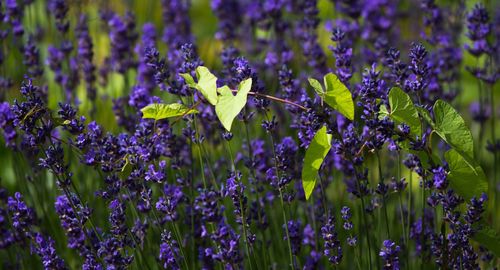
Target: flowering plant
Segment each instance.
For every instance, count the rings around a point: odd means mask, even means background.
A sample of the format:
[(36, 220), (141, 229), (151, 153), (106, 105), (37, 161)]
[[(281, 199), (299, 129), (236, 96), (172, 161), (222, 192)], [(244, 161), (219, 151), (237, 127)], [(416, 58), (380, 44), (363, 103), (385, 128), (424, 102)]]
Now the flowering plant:
[(273, 0), (245, 1), (222, 0), (202, 1), (178, 0), (74, 3), (66, 0), (0, 0), (0, 36), (4, 42), (0, 55), (0, 263), (2, 269), (311, 269), (496, 269), (500, 262), (499, 212), (500, 140), (497, 136), (498, 96), (500, 72), (500, 6), (496, 3), (469, 5), (463, 1), (438, 3), (432, 0), (415, 1)]

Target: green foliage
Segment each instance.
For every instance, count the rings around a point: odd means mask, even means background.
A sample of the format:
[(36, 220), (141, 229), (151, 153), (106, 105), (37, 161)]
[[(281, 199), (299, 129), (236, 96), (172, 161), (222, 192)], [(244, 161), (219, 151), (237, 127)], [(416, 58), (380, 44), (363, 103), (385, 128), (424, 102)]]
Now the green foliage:
[(125, 163), (122, 168), (119, 174), (121, 179), (126, 179), (131, 173), (133, 168), (132, 164), (131, 164), (129, 159), (129, 155), (128, 154), (124, 156)]
[[(390, 113), (389, 111), (388, 115), (395, 123), (397, 125), (404, 123), (410, 127), (410, 131), (413, 135), (421, 137), (421, 133), (422, 133), (420, 120), (418, 116), (418, 113), (409, 95), (399, 88), (395, 87), (390, 90), (388, 98), (389, 98)], [(383, 111), (383, 109), (380, 110)]]
[(216, 105), (218, 101), (217, 92), (217, 77), (214, 76), (207, 68), (203, 66), (200, 66), (196, 68), (197, 79), (198, 79), (197, 88), (207, 100), (210, 104), (215, 105)]
[(488, 227), (486, 227), (474, 233), (472, 237), (475, 240), (485, 247), (490, 251), (498, 258), (500, 258), (500, 238), (496, 231)]
[(232, 91), (227, 85), (217, 88), (217, 79), (205, 66), (198, 66), (196, 71), (198, 83), (195, 83), (193, 78), (188, 74), (180, 74), (185, 80), (187, 84), (191, 87), (199, 90), (209, 103), (215, 106), (216, 114), (222, 124), (227, 131), (231, 130), (232, 123), (235, 117), (239, 114), (246, 104), (248, 94), (251, 90), (252, 82), (251, 78), (245, 80), (240, 83), (237, 94), (233, 95)]
[(324, 82), (326, 90), (325, 102), (329, 105), (334, 109), (338, 111), (347, 118), (354, 121), (354, 102), (352, 98), (352, 95), (345, 85), (341, 82), (335, 74), (329, 72), (324, 78)]
[(140, 110), (143, 114), (143, 118), (158, 120), (172, 117), (181, 116), (188, 114), (199, 113), (195, 108), (189, 108), (182, 104), (177, 103), (167, 104), (154, 103), (148, 105)]
[(322, 126), (316, 133), (306, 151), (302, 171), (302, 181), (303, 187), (305, 194), (306, 199), (309, 199), (314, 189), (316, 182), (316, 178), (321, 165), (323, 162), (331, 147), (331, 143), (332, 135), (327, 133), (326, 126)]
[(326, 91), (323, 88), (320, 83), (316, 79), (310, 78), (308, 79), (310, 84), (314, 89), (317, 94), (331, 107), (339, 112), (347, 118), (354, 121), (355, 112), (354, 102), (352, 98), (352, 95), (346, 86), (340, 81), (336, 75), (332, 73), (329, 73), (323, 77)]
[(438, 135), (458, 152), (470, 163), (472, 162), (474, 150), (473, 149), (473, 138), (470, 130), (466, 125), (464, 120), (456, 110), (449, 104), (441, 100), (437, 100), (433, 108), (435, 119), (435, 130)]
[(449, 166), (449, 173), (447, 177), (448, 178), (450, 187), (459, 195), (468, 200), (475, 196), (478, 197), (483, 193), (488, 191), (488, 182), (485, 174), (480, 166), (475, 164), (472, 167), (459, 152), (454, 149), (451, 149), (445, 153), (445, 158)]
[(224, 86), (218, 89), (218, 91), (220, 94), (217, 104), (215, 105), (215, 109), (217, 116), (224, 127), (227, 131), (231, 130), (232, 123), (235, 117), (239, 114), (246, 104), (247, 100), (247, 96), (251, 89), (252, 83), (252, 79), (250, 78), (245, 80), (240, 83), (238, 91), (236, 95), (234, 95), (228, 86)]
[(460, 115), (451, 105), (446, 102), (441, 100), (437, 100), (433, 107), (434, 116), (435, 120), (432, 119), (430, 114), (426, 109), (419, 107), (415, 107), (423, 119), (432, 127), (434, 132), (439, 135), (442, 139), (462, 156), (465, 163), (476, 173), (476, 167), (474, 159), (473, 161), (474, 145), (472, 134), (464, 120)]
[(435, 128), (435, 124), (428, 110), (424, 108), (416, 106), (415, 107), (415, 108), (418, 112), (421, 117), (433, 128)]
[(450, 187), (458, 194), (466, 199), (470, 199), (475, 196), (478, 197), (488, 190), (488, 181), (483, 170), (473, 159), (473, 140), (472, 133), (466, 125), (464, 120), (456, 110), (449, 104), (441, 100), (437, 100), (433, 107), (435, 121), (433, 121), (429, 112), (425, 109), (420, 107), (415, 107), (424, 120), (426, 120), (433, 129), (452, 149), (445, 153), (445, 159), (449, 166), (449, 171), (448, 178)]
[(218, 100), (217, 93), (217, 77), (211, 73), (207, 67), (201, 66), (196, 67), (196, 74), (198, 82), (196, 83), (191, 75), (187, 73), (181, 73), (180, 76), (184, 79), (186, 83), (189, 87), (197, 89), (211, 105), (216, 105)]
[(322, 103), (325, 98), (325, 94), (326, 94), (320, 82), (317, 80), (313, 78), (308, 78), (308, 80), (310, 84), (318, 95), (320, 96)]
[(181, 73), (180, 75), (185, 81), (185, 82), (189, 87), (197, 89), (197, 85), (194, 80), (192, 76), (188, 73)]

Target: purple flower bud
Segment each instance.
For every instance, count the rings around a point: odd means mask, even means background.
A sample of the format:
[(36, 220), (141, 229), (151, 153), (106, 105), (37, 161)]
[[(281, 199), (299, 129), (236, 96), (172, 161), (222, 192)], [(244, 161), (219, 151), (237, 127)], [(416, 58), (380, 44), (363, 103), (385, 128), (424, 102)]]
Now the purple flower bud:
[(383, 268), (389, 270), (399, 270), (400, 268), (399, 261), (399, 257), (400, 247), (390, 240), (384, 240), (382, 249), (381, 250), (379, 254), (379, 256), (383, 258), (384, 261)]

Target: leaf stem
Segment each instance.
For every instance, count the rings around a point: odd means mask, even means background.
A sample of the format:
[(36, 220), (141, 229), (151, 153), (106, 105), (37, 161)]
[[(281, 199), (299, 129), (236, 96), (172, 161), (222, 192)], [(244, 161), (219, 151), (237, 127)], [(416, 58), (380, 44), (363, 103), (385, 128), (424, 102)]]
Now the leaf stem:
[[(308, 111), (309, 109), (299, 104), (289, 100), (283, 99), (273, 96), (250, 91), (249, 93), (248, 91), (248, 95), (250, 95), (267, 98), (268, 99), (279, 102), (294, 106), (301, 109), (301, 110)], [(237, 90), (230, 90), (234, 93), (236, 93), (239, 91)]]

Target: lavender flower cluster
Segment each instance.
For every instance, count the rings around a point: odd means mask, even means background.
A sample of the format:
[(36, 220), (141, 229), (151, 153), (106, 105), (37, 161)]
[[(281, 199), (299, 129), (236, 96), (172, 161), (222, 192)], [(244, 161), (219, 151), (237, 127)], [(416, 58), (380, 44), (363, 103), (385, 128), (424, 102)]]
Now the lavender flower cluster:
[[(494, 1), (472, 5), (466, 1), (396, 0), (275, 0), (241, 1), (229, 0), (193, 1), (188, 0), (84, 2), (61, 0), (0, 0), (0, 127), (0, 268), (22, 269), (419, 269), (497, 269), (500, 265), (500, 137), (498, 133), (500, 61), (500, 5)], [(200, 66), (208, 66), (218, 78), (217, 87), (233, 89), (249, 78), (252, 82), (247, 102), (236, 118), (230, 132), (219, 122), (219, 114), (201, 92), (192, 88), (185, 75), (199, 79)], [(350, 92), (355, 106), (355, 118), (351, 120), (324, 103), (324, 97), (311, 88), (307, 78), (318, 78), (332, 72)], [(303, 187), (304, 154), (315, 139), (316, 132), (324, 126), (331, 137), (331, 150), (318, 168), (317, 183), (309, 198)], [(474, 136), (472, 157), (465, 156), (453, 141), (456, 134), (436, 125), (442, 116), (435, 109), (438, 100), (452, 104), (466, 120), (462, 127)], [(393, 88), (399, 88), (416, 107), (420, 135), (411, 124), (392, 117), (398, 107), (389, 96)], [(153, 103), (173, 103), (197, 110), (174, 118), (156, 120), (144, 118), (141, 109)]]

